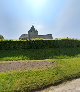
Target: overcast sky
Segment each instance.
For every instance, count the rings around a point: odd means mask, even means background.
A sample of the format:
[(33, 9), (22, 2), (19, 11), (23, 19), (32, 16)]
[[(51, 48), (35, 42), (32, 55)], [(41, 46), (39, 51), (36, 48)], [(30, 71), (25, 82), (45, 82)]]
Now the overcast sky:
[(18, 39), (21, 34), (27, 34), (28, 31), (33, 24), (37, 30), (38, 30), (39, 34), (53, 34), (53, 38), (63, 38), (65, 37), (76, 38), (80, 39), (80, 0), (0, 0), (0, 34), (4, 36), (6, 40), (7, 39)]

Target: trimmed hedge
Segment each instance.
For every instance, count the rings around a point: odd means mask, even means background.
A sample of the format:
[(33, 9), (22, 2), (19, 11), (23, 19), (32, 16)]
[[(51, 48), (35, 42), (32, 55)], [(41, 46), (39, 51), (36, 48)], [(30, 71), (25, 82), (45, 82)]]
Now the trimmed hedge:
[(23, 41), (10, 41), (12, 40), (6, 41), (7, 40), (3, 41), (0, 41), (0, 50), (8, 50), (21, 49), (38, 49), (51, 48), (73, 48), (80, 47), (80, 40), (70, 40), (66, 39), (68, 40), (64, 39), (62, 40), (37, 40)]

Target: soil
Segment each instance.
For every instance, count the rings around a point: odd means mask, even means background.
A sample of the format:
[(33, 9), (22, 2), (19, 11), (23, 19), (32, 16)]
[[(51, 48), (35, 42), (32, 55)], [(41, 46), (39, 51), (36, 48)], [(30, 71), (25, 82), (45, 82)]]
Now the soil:
[(34, 91), (37, 92), (80, 92), (80, 77), (79, 79), (75, 79), (71, 81), (66, 82), (57, 86), (52, 86), (41, 91)]
[(31, 70), (35, 69), (33, 70), (38, 69), (45, 69), (51, 67), (55, 67), (56, 65), (56, 63), (55, 62), (41, 61), (37, 62), (39, 61), (32, 62), (28, 61), (29, 62), (21, 62), (17, 61), (19, 62), (11, 61), (13, 62), (1, 63), (0, 64), (0, 72), (5, 72), (17, 70), (17, 71), (20, 70), (20, 71), (23, 70)]

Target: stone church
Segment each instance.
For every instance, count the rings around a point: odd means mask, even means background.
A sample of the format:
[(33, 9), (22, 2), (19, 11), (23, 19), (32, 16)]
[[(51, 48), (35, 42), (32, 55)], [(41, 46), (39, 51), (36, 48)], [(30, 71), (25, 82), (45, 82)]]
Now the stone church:
[(29, 29), (28, 34), (22, 34), (19, 38), (19, 40), (25, 40), (29, 39), (29, 40), (37, 38), (49, 39), (53, 39), (52, 34), (42, 35), (38, 35), (38, 32), (34, 27), (33, 25), (30, 30)]

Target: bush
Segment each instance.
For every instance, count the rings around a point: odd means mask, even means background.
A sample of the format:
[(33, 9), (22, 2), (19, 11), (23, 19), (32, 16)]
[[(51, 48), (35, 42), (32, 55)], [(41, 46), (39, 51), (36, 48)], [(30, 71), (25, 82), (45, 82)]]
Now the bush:
[(17, 50), (22, 49), (42, 49), (47, 48), (45, 49), (52, 48), (75, 48), (80, 47), (80, 40), (68, 39), (63, 39), (65, 40), (61, 39), (63, 40), (33, 40), (27, 41), (29, 40), (23, 41), (13, 41), (11, 40), (7, 41), (9, 40), (1, 41), (0, 42), (0, 50), (10, 50), (17, 49), (15, 50), (19, 49)]

